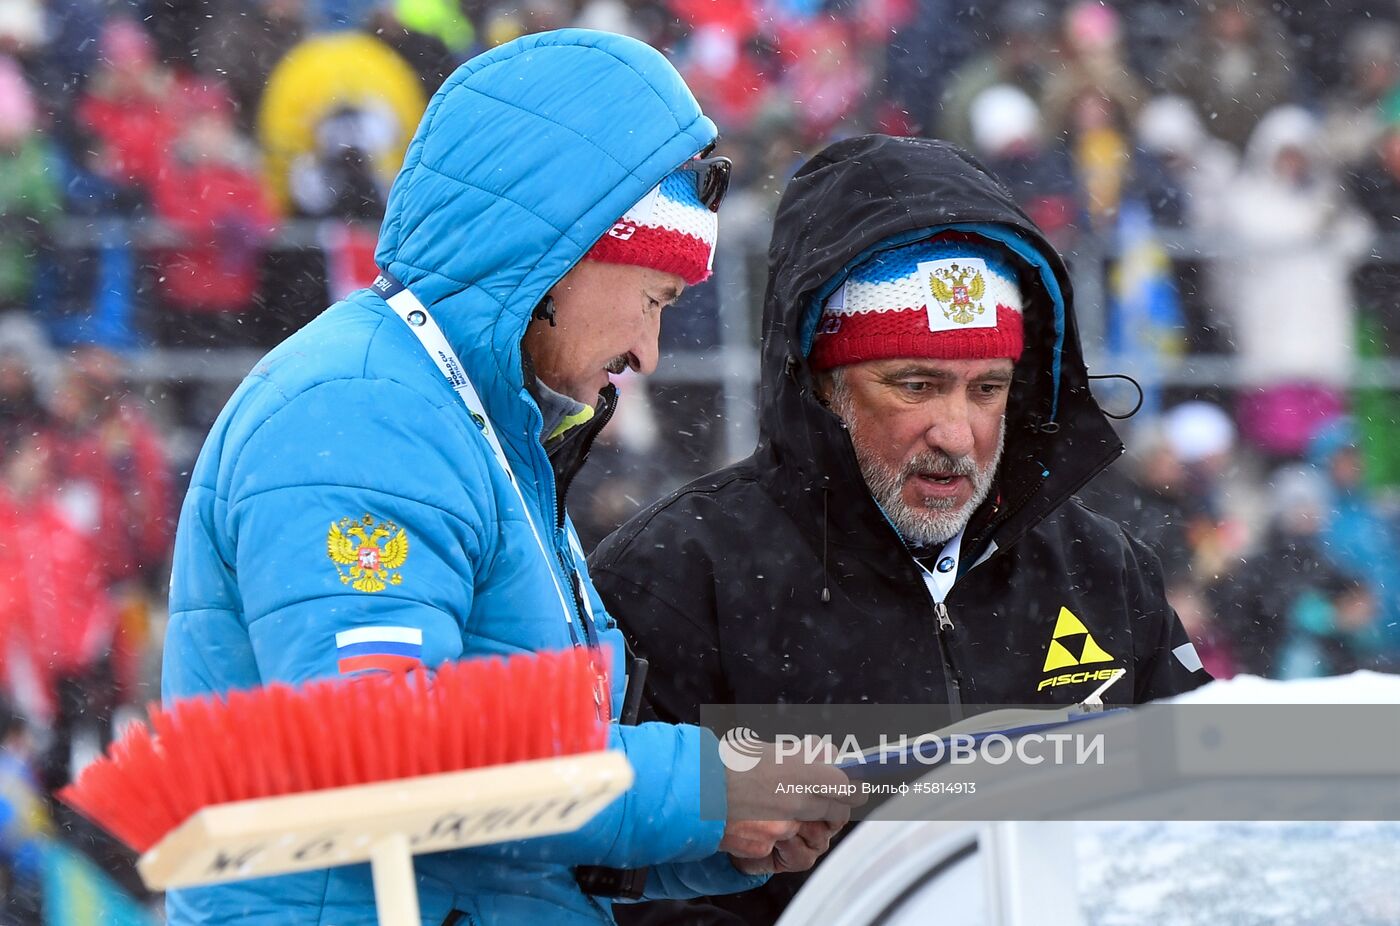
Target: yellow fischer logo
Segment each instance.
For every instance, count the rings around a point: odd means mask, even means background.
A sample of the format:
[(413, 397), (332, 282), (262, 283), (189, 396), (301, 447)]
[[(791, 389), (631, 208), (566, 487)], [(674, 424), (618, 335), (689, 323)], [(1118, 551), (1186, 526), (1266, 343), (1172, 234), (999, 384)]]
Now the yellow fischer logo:
[[(1099, 646), (1083, 623), (1066, 607), (1061, 607), (1042, 669), (1046, 673), (1061, 669), (1115, 661), (1114, 657)], [(1045, 679), (1037, 686), (1037, 691), (1061, 685), (1108, 680), (1116, 670), (1112, 668), (1100, 668), (1060, 674)]]
[(406, 532), (391, 521), (385, 520), (376, 522), (375, 517), (367, 513), (357, 521), (347, 517), (331, 524), (327, 538), (327, 553), (335, 566), (342, 582), (361, 592), (374, 593), (382, 591), (390, 585), (399, 585), (402, 581), (401, 573), (391, 571), (398, 570), (406, 560), (409, 548)]

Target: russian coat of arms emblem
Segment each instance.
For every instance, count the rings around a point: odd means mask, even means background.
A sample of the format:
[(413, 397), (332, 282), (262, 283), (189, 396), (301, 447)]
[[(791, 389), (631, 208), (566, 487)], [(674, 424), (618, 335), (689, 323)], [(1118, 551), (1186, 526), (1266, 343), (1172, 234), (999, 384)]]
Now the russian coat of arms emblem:
[(389, 520), (378, 520), (372, 515), (367, 513), (357, 520), (347, 517), (331, 523), (327, 537), (327, 551), (343, 583), (363, 592), (375, 593), (402, 582), (401, 568), (408, 554), (409, 542), (405, 531)]
[(985, 278), (976, 268), (965, 266), (955, 262), (946, 267), (941, 267), (931, 273), (929, 279), (930, 288), (946, 319), (958, 325), (970, 325), (986, 310), (981, 302), (986, 288)]

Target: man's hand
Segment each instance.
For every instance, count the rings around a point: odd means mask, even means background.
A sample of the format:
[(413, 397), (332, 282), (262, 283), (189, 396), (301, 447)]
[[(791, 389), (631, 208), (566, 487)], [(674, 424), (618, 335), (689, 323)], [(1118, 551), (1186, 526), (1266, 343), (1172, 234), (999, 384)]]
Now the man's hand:
[(824, 762), (806, 763), (795, 757), (779, 764), (774, 746), (768, 744), (757, 766), (745, 772), (726, 771), (728, 810), (726, 828), (719, 849), (735, 856), (736, 868), (750, 874), (807, 870), (828, 849), (831, 837), (849, 821), (851, 808), (866, 802), (842, 771)]
[(810, 869), (829, 848), (831, 840), (842, 827), (823, 821), (809, 821), (799, 825), (797, 833), (793, 837), (777, 842), (769, 855), (762, 858), (733, 858), (733, 864), (738, 870), (746, 874), (754, 875), (804, 871)]
[[(719, 849), (735, 857), (737, 867), (739, 859), (768, 861), (778, 844), (788, 842), (796, 837), (802, 824), (796, 821), (780, 820), (731, 820), (727, 821)], [(770, 869), (749, 870), (739, 866), (746, 873), (762, 873)]]

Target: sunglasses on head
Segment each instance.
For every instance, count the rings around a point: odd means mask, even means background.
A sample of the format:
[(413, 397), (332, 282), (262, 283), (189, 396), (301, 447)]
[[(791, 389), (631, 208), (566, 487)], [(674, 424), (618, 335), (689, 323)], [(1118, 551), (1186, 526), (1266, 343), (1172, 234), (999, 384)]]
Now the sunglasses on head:
[(728, 158), (707, 156), (714, 147), (712, 143), (697, 157), (687, 161), (679, 166), (680, 170), (695, 174), (697, 195), (700, 201), (712, 212), (717, 213), (729, 187), (732, 162)]

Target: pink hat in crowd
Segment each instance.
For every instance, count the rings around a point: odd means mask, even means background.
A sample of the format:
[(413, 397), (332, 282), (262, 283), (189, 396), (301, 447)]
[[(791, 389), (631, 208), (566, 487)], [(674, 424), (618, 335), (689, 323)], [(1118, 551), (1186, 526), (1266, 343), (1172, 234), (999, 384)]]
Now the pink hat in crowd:
[(150, 35), (137, 20), (124, 16), (110, 18), (101, 33), (100, 42), (102, 57), (108, 65), (118, 70), (149, 67), (155, 60), (155, 45)]
[(0, 56), (0, 141), (19, 139), (29, 134), (35, 127), (37, 113), (32, 92), (19, 65), (9, 56)]

